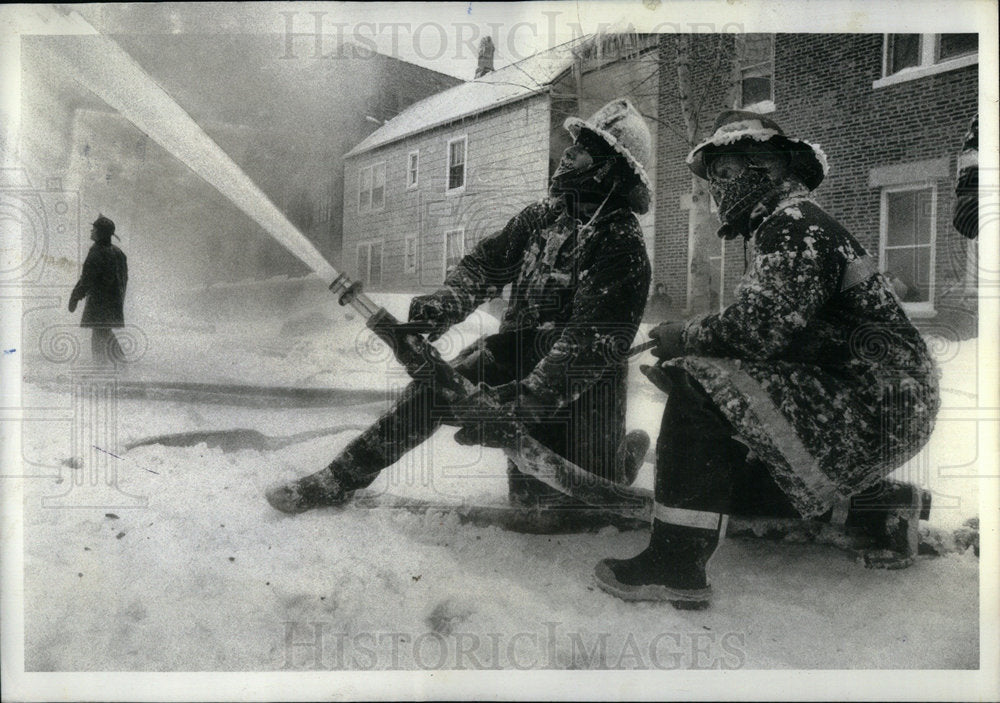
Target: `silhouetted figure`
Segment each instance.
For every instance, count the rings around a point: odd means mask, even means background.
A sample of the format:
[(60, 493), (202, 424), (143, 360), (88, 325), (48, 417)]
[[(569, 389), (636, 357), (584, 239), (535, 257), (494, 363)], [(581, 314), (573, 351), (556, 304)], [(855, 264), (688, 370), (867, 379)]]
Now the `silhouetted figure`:
[(86, 258), (81, 276), (70, 296), (69, 311), (74, 312), (79, 301), (87, 298), (81, 321), (81, 327), (92, 329), (92, 356), (95, 363), (105, 365), (109, 362), (124, 363), (124, 355), (112, 328), (124, 327), (123, 306), (128, 277), (126, 254), (110, 242), (115, 230), (114, 222), (100, 214), (92, 225), (91, 238), (94, 242)]

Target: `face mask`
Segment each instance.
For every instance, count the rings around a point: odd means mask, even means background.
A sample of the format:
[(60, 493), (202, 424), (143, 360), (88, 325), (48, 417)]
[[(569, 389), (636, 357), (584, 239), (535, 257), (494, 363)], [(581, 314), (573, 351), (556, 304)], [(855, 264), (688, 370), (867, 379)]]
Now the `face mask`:
[[(607, 158), (592, 159), (590, 165), (582, 168), (577, 167), (573, 164), (571, 159), (564, 158), (553, 175), (550, 184), (550, 192), (551, 196), (567, 195), (574, 197), (580, 202), (593, 202), (602, 200), (608, 195), (610, 184), (603, 182), (611, 169), (614, 160)], [(570, 149), (583, 149), (583, 147), (576, 145)]]
[(766, 169), (758, 166), (749, 166), (733, 178), (724, 180), (720, 179), (710, 179), (709, 190), (718, 207), (719, 217), (723, 225), (718, 232), (719, 236), (729, 239), (741, 234), (745, 237), (750, 236), (750, 216), (755, 206), (771, 192), (775, 186)]

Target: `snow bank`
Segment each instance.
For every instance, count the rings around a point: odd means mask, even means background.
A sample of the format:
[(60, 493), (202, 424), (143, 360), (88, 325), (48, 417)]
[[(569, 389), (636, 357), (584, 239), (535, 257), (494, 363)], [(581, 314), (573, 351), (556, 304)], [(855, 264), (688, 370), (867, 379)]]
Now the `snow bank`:
[[(460, 524), (456, 510), (408, 511), (355, 506), (289, 517), (275, 513), (262, 499), (266, 485), (321, 469), (354, 434), (350, 430), (268, 451), (152, 446), (123, 451), (128, 442), (157, 433), (244, 427), (274, 436), (371, 423), (383, 408), (381, 404), (337, 408), (260, 410), (120, 399), (114, 448), (105, 447), (123, 496), (90, 496), (84, 478), (95, 476), (87, 438), (73, 438), (63, 422), (24, 423), (25, 470), (37, 476), (25, 484), (26, 663), (28, 670), (236, 670), (372, 668), (974, 668), (978, 666), (978, 561), (971, 552), (922, 558), (909, 570), (894, 572), (865, 571), (850, 554), (826, 546), (739, 539), (727, 541), (711, 565), (717, 600), (707, 612), (681, 612), (663, 606), (626, 604), (594, 588), (590, 574), (599, 558), (632, 556), (645, 546), (646, 532), (532, 536)], [(407, 379), (383, 346), (321, 289), (298, 298), (292, 315), (273, 315), (281, 296), (228, 320), (169, 306), (142, 323), (150, 346), (126, 377), (341, 387), (400, 387)], [(975, 428), (961, 409), (976, 406), (977, 340), (957, 344), (931, 340), (943, 368), (943, 413), (928, 448), (898, 472), (934, 490), (933, 524), (945, 530), (978, 513)], [(437, 501), (446, 506), (503, 503), (506, 488), (505, 461), (498, 450), (460, 447), (445, 430), (382, 475), (370, 491)], [(664, 397), (637, 372), (649, 355), (634, 359), (628, 411), (629, 425), (657, 435)], [(496, 317), (481, 311), (437, 344), (447, 356), (497, 327)], [(26, 405), (65, 407), (68, 394), (43, 390), (28, 379)], [(49, 379), (68, 370), (28, 349), (28, 372)], [(408, 295), (375, 295), (377, 302), (405, 318)], [(42, 499), (60, 495), (85, 507), (43, 508)], [(652, 465), (645, 465), (638, 482), (652, 486)], [(323, 639), (323, 654), (295, 643), (312, 642)], [(139, 508), (124, 493), (147, 499)]]
[[(321, 468), (353, 434), (346, 432), (268, 452), (153, 446), (122, 453), (115, 462), (122, 491), (149, 499), (146, 507), (40, 508), (41, 498), (65, 492), (78, 471), (64, 465), (74, 449), (67, 434), (33, 422), (25, 437), (25, 456), (43, 478), (25, 483), (26, 652), (28, 670), (183, 670), (527, 668), (972, 668), (978, 667), (978, 560), (970, 553), (921, 558), (910, 570), (891, 572), (865, 570), (850, 554), (826, 546), (741, 539), (727, 541), (711, 564), (716, 600), (708, 612), (682, 612), (658, 605), (624, 603), (594, 588), (590, 572), (599, 558), (632, 556), (645, 546), (646, 532), (621, 533), (611, 527), (596, 535), (531, 536), (460, 524), (455, 510), (413, 512), (352, 506), (288, 517), (271, 510), (261, 497), (266, 485)], [(446, 429), (380, 477), (370, 491), (434, 500), (444, 505), (501, 503), (505, 492), (505, 461), (498, 450), (458, 447)], [(120, 403), (119, 445), (155, 433), (242, 426), (273, 435), (289, 435), (317, 428), (368, 424), (382, 408), (377, 404), (336, 409), (268, 410), (127, 401)], [(953, 514), (963, 516), (974, 502), (976, 481), (950, 476), (935, 456), (956, 464), (953, 447), (965, 446), (959, 423), (940, 423), (928, 451), (926, 476), (959, 499)], [(653, 432), (663, 400), (641, 386), (631, 397), (630, 418)], [(945, 367), (945, 382), (956, 394), (969, 384), (967, 363), (976, 357), (975, 341), (964, 343)], [(314, 642), (318, 632), (324, 653), (294, 643)], [(58, 403), (59, 394), (40, 395), (37, 401)], [(653, 480), (648, 465), (641, 481)]]

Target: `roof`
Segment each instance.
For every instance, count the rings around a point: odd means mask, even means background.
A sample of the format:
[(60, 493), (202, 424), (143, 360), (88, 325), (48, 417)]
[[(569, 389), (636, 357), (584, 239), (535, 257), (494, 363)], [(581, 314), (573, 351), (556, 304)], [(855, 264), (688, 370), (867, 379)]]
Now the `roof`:
[(491, 72), (481, 77), (450, 88), (416, 102), (385, 123), (347, 153), (344, 157), (350, 157), (436, 127), (544, 92), (570, 68), (574, 61), (574, 49), (589, 38), (584, 36)]

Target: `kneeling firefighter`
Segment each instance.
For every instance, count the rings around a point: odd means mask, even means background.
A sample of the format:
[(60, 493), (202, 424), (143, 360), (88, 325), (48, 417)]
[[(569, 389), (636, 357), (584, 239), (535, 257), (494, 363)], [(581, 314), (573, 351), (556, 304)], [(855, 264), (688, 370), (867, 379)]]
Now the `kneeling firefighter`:
[[(548, 198), (523, 209), (501, 230), (485, 238), (447, 274), (442, 290), (412, 299), (409, 321), (432, 324), (432, 341), (511, 284), (510, 299), (497, 334), (488, 335), (462, 351), (452, 363), (456, 371), (478, 385), (478, 392), (500, 401), (500, 408), (485, 416), (475, 397), (455, 408), (439, 398), (432, 381), (415, 380), (395, 405), (319, 472), (268, 490), (267, 499), (274, 508), (290, 513), (343, 503), (357, 490), (371, 484), (380, 472), (427, 439), (442, 422), (462, 426), (455, 438), (461, 443), (504, 446), (516, 421), (543, 445), (589, 472), (622, 484), (631, 484), (650, 442), (644, 432), (625, 433), (627, 354), (643, 312), (652, 273), (636, 214), (647, 211), (651, 188), (643, 165), (650, 157), (652, 139), (643, 118), (626, 99), (613, 100), (587, 120), (569, 118), (564, 125), (574, 139), (551, 179)], [(542, 510), (585, 507), (509, 464), (509, 498), (516, 506)]]
[(635, 558), (603, 560), (594, 571), (598, 586), (626, 600), (665, 600), (680, 608), (705, 608), (711, 598), (705, 567), (724, 534), (728, 515), (750, 513), (815, 518), (846, 506), (846, 524), (869, 530), (876, 546), (888, 551), (886, 567), (901, 566), (914, 555), (923, 493), (911, 485), (888, 482), (886, 476), (916, 454), (929, 439), (939, 406), (938, 371), (925, 344), (873, 260), (853, 236), (816, 204), (811, 195), (826, 175), (827, 159), (819, 147), (785, 135), (776, 123), (755, 113), (728, 110), (717, 118), (714, 134), (690, 153), (687, 160), (694, 175), (707, 180), (722, 223), (719, 236), (752, 238), (754, 255), (732, 303), (722, 311), (681, 322), (666, 322), (652, 331), (660, 364), (642, 369), (668, 396), (657, 443), (654, 516), (649, 546)]

